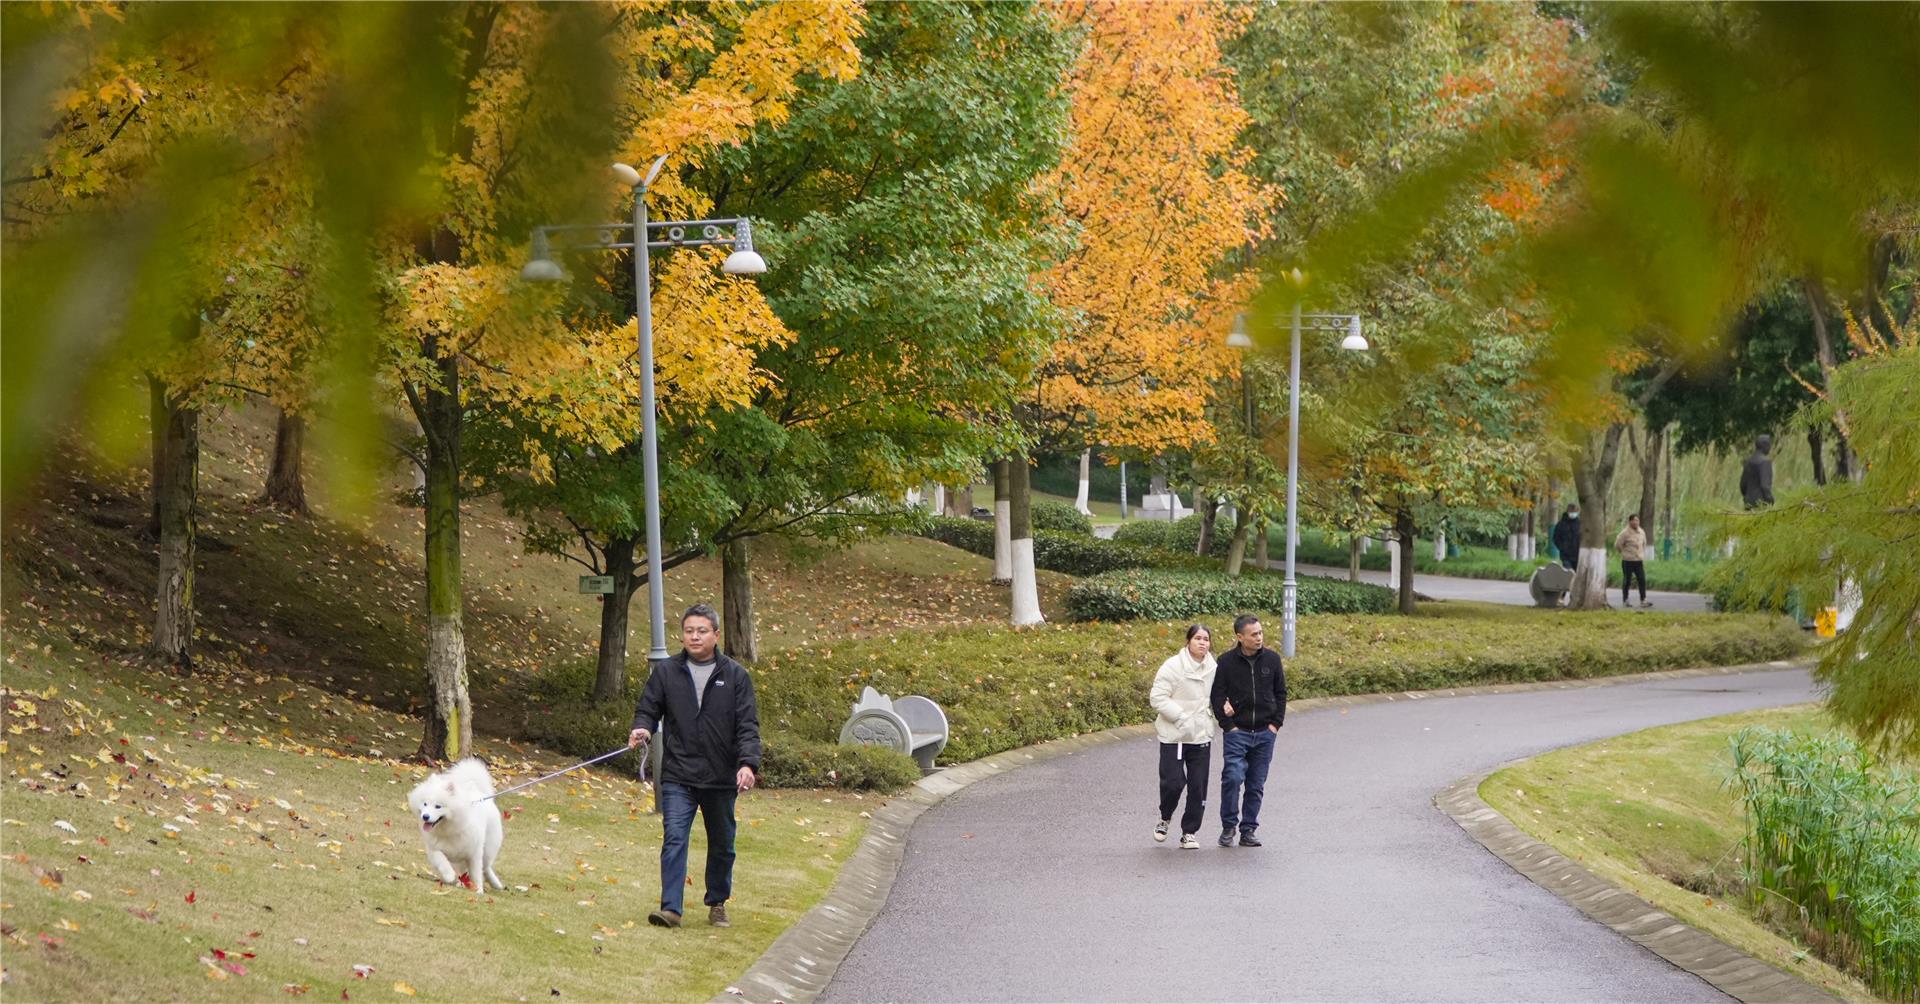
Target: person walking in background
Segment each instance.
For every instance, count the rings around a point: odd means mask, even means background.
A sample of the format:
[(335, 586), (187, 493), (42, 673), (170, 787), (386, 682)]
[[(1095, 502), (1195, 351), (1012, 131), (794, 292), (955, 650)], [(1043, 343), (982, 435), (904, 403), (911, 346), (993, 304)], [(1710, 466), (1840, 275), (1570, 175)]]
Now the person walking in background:
[(1627, 524), (1616, 537), (1614, 544), (1621, 557), (1623, 606), (1630, 606), (1629, 591), (1634, 581), (1638, 580), (1641, 605), (1642, 609), (1653, 606), (1647, 599), (1647, 583), (1644, 565), (1647, 543), (1646, 536), (1637, 514), (1628, 516)]
[(1236, 645), (1219, 658), (1209, 699), (1216, 718), (1224, 731), (1220, 814), (1223, 829), (1218, 842), (1221, 847), (1232, 847), (1237, 831), (1240, 847), (1262, 847), (1256, 835), (1265, 784), (1279, 728), (1284, 724), (1287, 696), (1284, 670), (1279, 654), (1264, 647), (1263, 626), (1254, 615), (1240, 615), (1234, 623)]
[(1187, 804), (1181, 818), (1180, 849), (1198, 849), (1196, 835), (1204, 819), (1204, 798), (1208, 780), (1211, 745), (1216, 725), (1209, 703), (1216, 672), (1216, 661), (1210, 652), (1210, 631), (1197, 623), (1186, 630), (1185, 646), (1160, 665), (1150, 688), (1149, 701), (1156, 714), (1155, 725), (1159, 741), (1159, 820), (1154, 832), (1155, 842), (1164, 842), (1184, 790)]
[(1552, 530), (1551, 540), (1558, 552), (1562, 565), (1569, 570), (1577, 570), (1580, 545), (1580, 529), (1579, 508), (1577, 504), (1572, 504), (1567, 507), (1563, 516), (1555, 525)]

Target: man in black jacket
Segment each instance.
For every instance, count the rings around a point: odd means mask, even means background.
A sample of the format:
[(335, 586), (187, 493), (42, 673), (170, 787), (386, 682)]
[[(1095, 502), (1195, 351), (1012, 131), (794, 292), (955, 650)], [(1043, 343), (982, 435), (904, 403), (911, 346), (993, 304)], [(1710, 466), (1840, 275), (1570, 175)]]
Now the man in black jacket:
[(1564, 567), (1570, 570), (1577, 569), (1581, 536), (1579, 510), (1577, 505), (1568, 505), (1563, 516), (1552, 529), (1552, 541), (1559, 554), (1560, 560)]
[(663, 816), (664, 839), (661, 854), (662, 905), (647, 918), (652, 925), (671, 928), (681, 924), (690, 832), (696, 808), (703, 817), (708, 844), (705, 901), (713, 927), (730, 927), (724, 903), (730, 898), (736, 824), (734, 812), (736, 796), (754, 786), (762, 752), (754, 690), (745, 668), (717, 650), (718, 616), (711, 606), (697, 603), (682, 618), (683, 651), (652, 668), (635, 711), (629, 745), (634, 747), (663, 731), (663, 760), (655, 791)]
[[(1241, 847), (1261, 847), (1256, 835), (1265, 782), (1273, 755), (1277, 732), (1284, 722), (1288, 692), (1280, 654), (1264, 647), (1263, 627), (1257, 617), (1243, 614), (1233, 622), (1237, 644), (1218, 658), (1210, 704), (1223, 732), (1223, 755), (1220, 787), (1222, 832), (1218, 841), (1220, 847), (1232, 847), (1236, 833)], [(1244, 801), (1239, 793), (1244, 782)]]

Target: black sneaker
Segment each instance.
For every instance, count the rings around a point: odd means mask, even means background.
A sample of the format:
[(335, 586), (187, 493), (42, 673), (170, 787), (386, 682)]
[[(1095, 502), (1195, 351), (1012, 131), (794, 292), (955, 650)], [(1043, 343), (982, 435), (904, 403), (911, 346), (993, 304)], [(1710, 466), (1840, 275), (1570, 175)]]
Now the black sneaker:
[(1257, 838), (1254, 832), (1250, 830), (1242, 830), (1239, 836), (1239, 845), (1243, 847), (1259, 847), (1263, 845)]
[(1224, 829), (1218, 839), (1218, 845), (1223, 848), (1233, 847), (1236, 831), (1232, 829)]

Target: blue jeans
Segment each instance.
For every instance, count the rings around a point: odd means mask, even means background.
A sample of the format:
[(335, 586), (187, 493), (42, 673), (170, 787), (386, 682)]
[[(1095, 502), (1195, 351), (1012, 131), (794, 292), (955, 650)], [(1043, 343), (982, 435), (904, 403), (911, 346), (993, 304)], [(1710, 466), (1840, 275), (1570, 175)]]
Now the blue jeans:
[(709, 906), (727, 902), (731, 893), (731, 872), (735, 860), (734, 841), (736, 829), (734, 810), (737, 792), (734, 788), (703, 788), (662, 781), (658, 788), (663, 819), (664, 838), (661, 852), (662, 910), (682, 915), (690, 834), (696, 807), (704, 820), (708, 846), (705, 873), (706, 892), (704, 902)]
[[(1224, 733), (1221, 784), (1221, 802), (1220, 813), (1223, 830), (1250, 833), (1257, 828), (1265, 784), (1275, 745), (1275, 733), (1265, 728), (1257, 730), (1235, 729)], [(1245, 788), (1244, 800), (1240, 797), (1243, 783)]]

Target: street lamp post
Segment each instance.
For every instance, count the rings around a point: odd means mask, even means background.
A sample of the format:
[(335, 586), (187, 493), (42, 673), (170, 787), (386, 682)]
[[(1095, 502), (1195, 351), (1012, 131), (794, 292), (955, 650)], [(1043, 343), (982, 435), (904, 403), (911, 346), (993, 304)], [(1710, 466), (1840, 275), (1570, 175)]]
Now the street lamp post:
[(532, 231), (533, 258), (522, 268), (522, 277), (528, 281), (563, 282), (568, 276), (550, 257), (550, 242), (555, 235), (566, 240), (561, 250), (631, 250), (633, 257), (637, 342), (641, 378), (643, 463), (650, 619), (649, 664), (667, 659), (658, 490), (657, 438), (651, 305), (650, 250), (725, 245), (734, 248), (721, 268), (725, 274), (746, 275), (765, 273), (765, 261), (753, 250), (750, 222), (745, 217), (688, 221), (648, 221), (646, 197), (648, 188), (659, 173), (666, 158), (664, 154), (655, 161), (645, 177), (625, 163), (612, 164), (612, 172), (635, 192), (631, 223), (542, 226)]
[[(1283, 584), (1283, 611), (1282, 656), (1291, 658), (1296, 649), (1297, 599), (1296, 557), (1297, 537), (1297, 493), (1300, 351), (1302, 331), (1346, 331), (1339, 348), (1346, 351), (1365, 351), (1370, 347), (1361, 333), (1361, 321), (1357, 315), (1341, 314), (1305, 313), (1297, 300), (1291, 313), (1291, 331), (1289, 385), (1287, 519), (1285, 573)], [(1227, 344), (1236, 348), (1251, 348), (1253, 343), (1246, 333), (1243, 321), (1238, 318)], [(1302, 281), (1297, 271), (1293, 276), (1296, 285)]]

